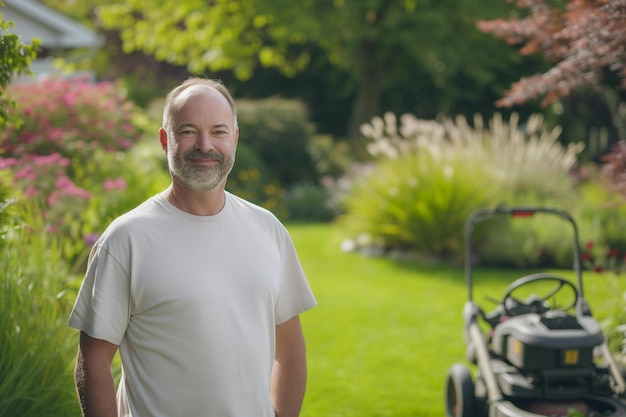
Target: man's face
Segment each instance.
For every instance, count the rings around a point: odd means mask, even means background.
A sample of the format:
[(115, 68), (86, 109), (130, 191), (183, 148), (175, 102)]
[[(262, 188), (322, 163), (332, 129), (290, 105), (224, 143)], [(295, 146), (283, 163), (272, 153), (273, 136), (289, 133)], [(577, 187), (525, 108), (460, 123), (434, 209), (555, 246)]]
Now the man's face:
[(236, 146), (238, 138), (238, 130), (234, 125), (234, 119), (232, 110), (226, 99), (216, 90), (207, 86), (191, 86), (177, 98), (173, 107), (170, 132), (161, 133), (161, 142), (167, 154), (168, 162), (174, 181), (178, 181), (189, 190), (201, 192), (213, 190), (220, 186), (224, 187), (228, 176), (234, 164)]

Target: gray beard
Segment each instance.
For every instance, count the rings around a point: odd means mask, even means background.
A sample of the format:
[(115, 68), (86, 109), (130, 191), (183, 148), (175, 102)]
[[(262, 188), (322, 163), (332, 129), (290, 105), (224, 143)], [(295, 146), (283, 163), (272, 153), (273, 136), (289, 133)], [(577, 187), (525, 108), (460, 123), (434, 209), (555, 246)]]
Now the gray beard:
[[(226, 179), (234, 164), (234, 155), (226, 157), (213, 152), (204, 154), (199, 151), (193, 151), (181, 156), (176, 153), (176, 149), (170, 148), (168, 154), (168, 163), (172, 177), (176, 178), (187, 188), (192, 191), (203, 192), (214, 190)], [(199, 166), (194, 165), (187, 161), (191, 158), (203, 158), (217, 160), (219, 165), (215, 167)]]

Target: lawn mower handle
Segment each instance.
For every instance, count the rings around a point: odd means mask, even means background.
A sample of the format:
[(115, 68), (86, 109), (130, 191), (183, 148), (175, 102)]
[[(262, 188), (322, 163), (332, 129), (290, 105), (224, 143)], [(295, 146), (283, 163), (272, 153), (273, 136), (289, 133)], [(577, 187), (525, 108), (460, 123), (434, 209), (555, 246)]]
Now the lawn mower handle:
[(508, 215), (514, 217), (531, 217), (537, 213), (544, 213), (554, 215), (563, 219), (569, 222), (573, 228), (574, 246), (574, 267), (580, 298), (584, 298), (582, 277), (581, 254), (577, 224), (568, 212), (558, 209), (543, 207), (532, 207), (526, 206), (510, 207), (502, 206), (491, 209), (479, 209), (468, 216), (465, 223), (465, 263), (466, 281), (468, 288), (468, 297), (469, 301), (473, 301), (473, 281), (472, 260), (473, 256), (472, 247), (472, 233), (475, 225), (481, 222), (500, 215)]

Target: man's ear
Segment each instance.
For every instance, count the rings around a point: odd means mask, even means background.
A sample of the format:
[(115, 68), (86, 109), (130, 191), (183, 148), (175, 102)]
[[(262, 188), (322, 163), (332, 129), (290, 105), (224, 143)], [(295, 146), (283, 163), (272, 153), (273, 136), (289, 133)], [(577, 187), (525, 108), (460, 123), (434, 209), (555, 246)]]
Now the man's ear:
[(168, 138), (166, 130), (164, 128), (160, 128), (159, 131), (159, 140), (161, 144), (163, 152), (167, 155)]

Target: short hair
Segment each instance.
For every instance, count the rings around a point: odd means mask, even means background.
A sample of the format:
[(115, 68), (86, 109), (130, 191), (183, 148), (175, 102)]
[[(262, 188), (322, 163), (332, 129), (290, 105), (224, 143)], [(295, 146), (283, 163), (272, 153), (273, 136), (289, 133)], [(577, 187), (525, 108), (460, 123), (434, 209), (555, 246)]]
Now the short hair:
[(196, 77), (190, 77), (182, 83), (169, 92), (165, 101), (163, 113), (163, 128), (167, 131), (169, 131), (171, 124), (171, 109), (175, 100), (183, 91), (192, 86), (197, 85), (205, 85), (215, 89), (224, 96), (228, 102), (233, 113), (233, 117), (234, 127), (237, 128), (238, 126), (236, 105), (234, 100), (228, 90), (220, 80)]

